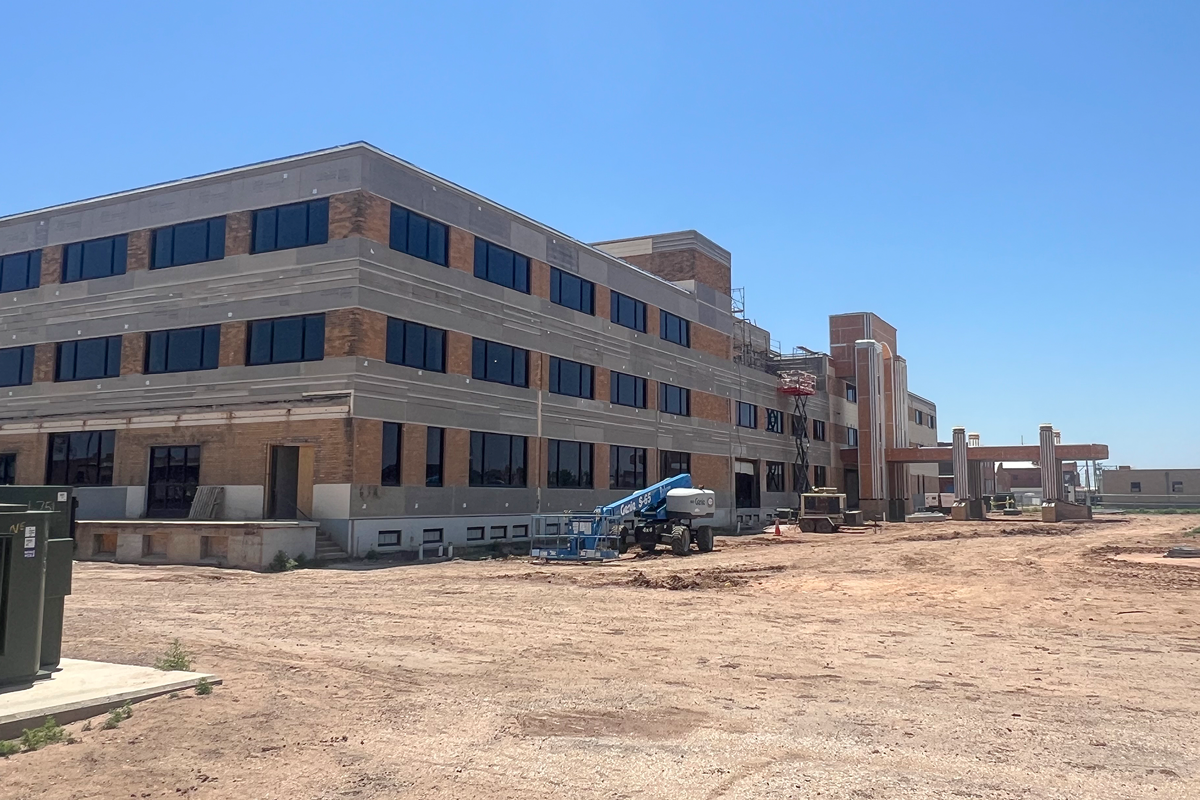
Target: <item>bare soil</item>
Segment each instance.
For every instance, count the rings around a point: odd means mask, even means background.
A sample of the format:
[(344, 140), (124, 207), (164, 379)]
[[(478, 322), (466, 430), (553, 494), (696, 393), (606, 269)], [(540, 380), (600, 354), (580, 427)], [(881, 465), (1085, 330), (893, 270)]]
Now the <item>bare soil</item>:
[(226, 680), (212, 695), (148, 700), (115, 730), (68, 728), (78, 742), (0, 760), (0, 798), (21, 798), (982, 798), (1200, 798), (1200, 624), (1200, 571), (1153, 555), (1183, 541), (1189, 518), (1161, 516), (1050, 525), (1017, 520), (889, 526), (859, 535), (798, 534), (720, 539), (712, 555), (632, 557), (607, 565), (546, 565), (518, 559), (261, 574), (203, 568), (79, 564), (68, 608), (65, 655), (149, 665), (179, 636), (202, 668)]

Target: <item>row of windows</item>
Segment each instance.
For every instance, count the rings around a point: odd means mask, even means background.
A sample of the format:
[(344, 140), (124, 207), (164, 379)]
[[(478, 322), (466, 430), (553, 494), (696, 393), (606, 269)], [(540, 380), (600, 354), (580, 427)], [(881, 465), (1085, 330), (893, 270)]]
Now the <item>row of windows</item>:
[[(116, 431), (109, 430), (51, 434), (49, 440), (46, 483), (52, 485), (112, 485)], [(153, 516), (185, 516), (199, 482), (200, 447), (196, 445), (175, 445), (150, 448), (148, 509)], [(470, 486), (524, 487), (526, 483), (526, 437), (474, 432), (470, 436)], [(594, 489), (593, 457), (596, 444), (551, 439), (548, 443), (547, 487)], [(645, 448), (610, 445), (609, 489), (640, 489), (647, 485)], [(383, 423), (380, 484), (392, 486), (402, 485), (402, 424)], [(424, 486), (441, 488), (444, 478), (444, 428), (427, 427)], [(664, 450), (660, 452), (660, 480), (691, 471), (690, 453)], [(766, 491), (784, 492), (784, 462), (766, 461)], [(15, 453), (0, 455), (0, 486), (15, 482)], [(816, 487), (826, 485), (826, 467), (815, 465), (813, 476)], [(793, 486), (800, 483), (793, 464)]]

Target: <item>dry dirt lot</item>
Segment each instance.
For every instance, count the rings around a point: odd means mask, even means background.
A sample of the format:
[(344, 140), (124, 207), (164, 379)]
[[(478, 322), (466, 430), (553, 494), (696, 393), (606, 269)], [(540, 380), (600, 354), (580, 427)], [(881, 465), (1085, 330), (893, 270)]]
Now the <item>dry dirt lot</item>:
[(1161, 552), (1200, 519), (1162, 516), (1056, 526), (1009, 520), (966, 524), (894, 525), (863, 535), (719, 538), (717, 553), (679, 558), (660, 556), (592, 566), (548, 566), (521, 559), (263, 575), (217, 569), (80, 564), (68, 612), (65, 655), (148, 665), (178, 636), (196, 656), (196, 665), (226, 680), (211, 696), (148, 700), (118, 730), (68, 728), (80, 741), (0, 761), (0, 797), (15, 798), (924, 798), (1200, 798), (1200, 628), (1197, 623), (1200, 571), (1176, 562), (1119, 560), (1124, 552)]

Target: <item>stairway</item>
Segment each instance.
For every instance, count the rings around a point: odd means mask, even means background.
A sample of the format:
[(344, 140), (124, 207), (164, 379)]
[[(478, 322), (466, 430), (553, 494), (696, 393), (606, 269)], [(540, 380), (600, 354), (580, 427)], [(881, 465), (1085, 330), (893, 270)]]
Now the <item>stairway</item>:
[(327, 563), (331, 562), (348, 560), (349, 556), (330, 536), (322, 531), (318, 530), (316, 534), (316, 560)]

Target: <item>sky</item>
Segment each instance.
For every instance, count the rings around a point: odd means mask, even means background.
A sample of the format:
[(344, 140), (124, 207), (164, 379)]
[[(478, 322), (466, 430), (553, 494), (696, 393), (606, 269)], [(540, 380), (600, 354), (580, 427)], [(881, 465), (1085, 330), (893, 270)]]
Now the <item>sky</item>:
[(733, 252), (734, 286), (744, 288), (748, 314), (784, 346), (827, 350), (829, 314), (871, 310), (896, 326), (911, 390), (936, 402), (941, 439), (957, 424), (980, 433), (985, 444), (1034, 442), (1039, 423), (1052, 422), (1069, 442), (1107, 442), (1113, 466), (1200, 468), (1200, 360), (1191, 336), (1200, 317), (1200, 155), (1200, 4), (1193, 2), (762, 2), (469, 3), (341, 2), (8, 3), (0, 93), (5, 99), (0, 138), (0, 216), (362, 139), (585, 242), (694, 228)]

